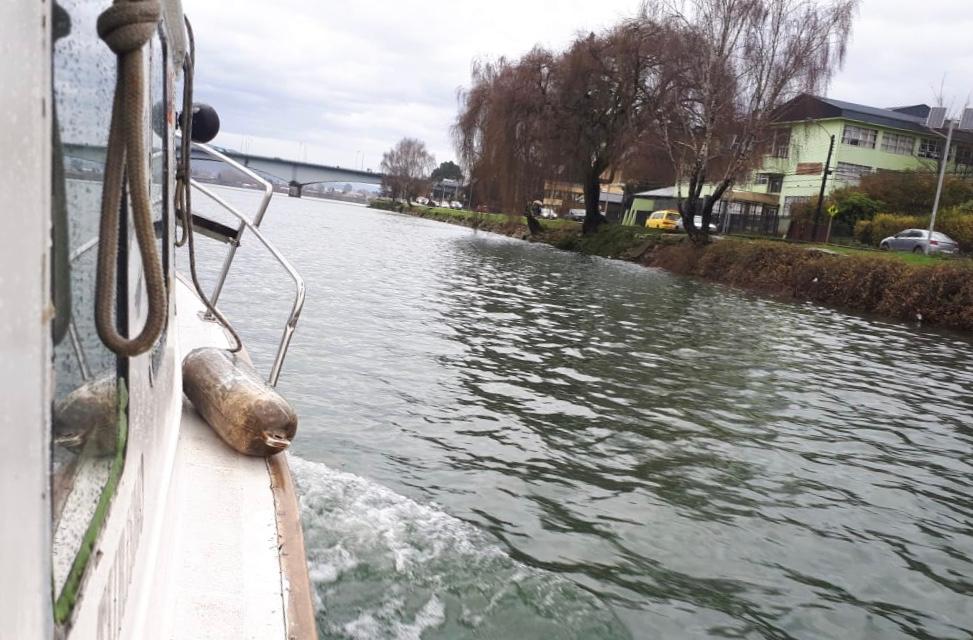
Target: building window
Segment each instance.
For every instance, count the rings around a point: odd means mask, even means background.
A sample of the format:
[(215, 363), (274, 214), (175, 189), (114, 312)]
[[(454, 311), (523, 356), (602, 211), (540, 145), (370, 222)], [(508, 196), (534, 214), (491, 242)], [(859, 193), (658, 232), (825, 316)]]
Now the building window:
[(877, 134), (877, 130), (850, 125), (844, 127), (842, 142), (848, 145), (874, 149), (876, 145)]
[(849, 183), (857, 185), (863, 175), (869, 174), (873, 172), (873, 168), (868, 166), (842, 162), (838, 162), (835, 173), (836, 181)]
[(789, 129), (778, 129), (774, 131), (771, 147), (771, 156), (777, 158), (788, 158), (791, 133)]
[(973, 166), (973, 146), (963, 145), (957, 145), (954, 149), (954, 160), (956, 164), (960, 165)]
[(768, 183), (767, 192), (775, 194), (782, 191), (784, 176), (781, 174), (772, 174), (768, 176)]
[(770, 174), (764, 173), (759, 173), (756, 175), (755, 184), (758, 185), (764, 185), (768, 184)]
[(937, 160), (941, 157), (942, 145), (941, 141), (932, 139), (921, 139), (919, 145), (917, 155), (922, 158), (933, 159)]
[(893, 133), (883, 133), (882, 142), (882, 150), (889, 153), (904, 155), (912, 155), (915, 147), (915, 138), (912, 136), (892, 134)]

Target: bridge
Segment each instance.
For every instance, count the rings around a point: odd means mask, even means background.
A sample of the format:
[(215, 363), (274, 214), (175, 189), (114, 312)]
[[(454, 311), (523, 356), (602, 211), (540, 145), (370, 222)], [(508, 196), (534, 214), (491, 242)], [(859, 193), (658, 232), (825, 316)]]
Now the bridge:
[[(290, 195), (299, 197), (303, 187), (313, 184), (326, 183), (363, 183), (381, 185), (383, 174), (379, 173), (335, 166), (323, 165), (306, 162), (249, 154), (238, 151), (216, 147), (219, 151), (259, 174), (275, 182), (287, 183), (290, 188)], [(213, 161), (212, 158), (198, 151), (193, 151), (193, 161)]]
[[(290, 196), (300, 197), (303, 188), (311, 184), (332, 183), (362, 183), (380, 185), (383, 177), (381, 173), (327, 165), (249, 154), (229, 149), (214, 147), (222, 153), (276, 184), (288, 184)], [(105, 146), (64, 143), (65, 155), (99, 165), (105, 165)], [(194, 162), (220, 163), (199, 150), (194, 150), (192, 156)]]

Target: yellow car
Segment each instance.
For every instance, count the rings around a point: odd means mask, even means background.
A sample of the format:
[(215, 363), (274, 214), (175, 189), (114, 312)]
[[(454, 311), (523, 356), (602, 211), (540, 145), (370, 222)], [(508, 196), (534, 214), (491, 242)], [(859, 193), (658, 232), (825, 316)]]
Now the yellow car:
[(648, 228), (674, 231), (678, 229), (681, 216), (679, 212), (672, 210), (660, 210), (652, 213), (646, 221), (645, 226)]

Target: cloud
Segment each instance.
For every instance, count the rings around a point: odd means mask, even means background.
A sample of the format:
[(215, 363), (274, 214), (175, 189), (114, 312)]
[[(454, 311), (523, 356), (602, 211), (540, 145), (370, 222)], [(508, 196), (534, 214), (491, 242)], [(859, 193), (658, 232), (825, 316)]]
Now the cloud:
[[(233, 146), (248, 144), (251, 151), (350, 166), (360, 163), (376, 169), (382, 153), (404, 136), (422, 138), (440, 161), (455, 157), (449, 130), (457, 112), (457, 91), (468, 83), (471, 63), (476, 59), (520, 56), (536, 44), (557, 48), (565, 46), (576, 33), (600, 29), (638, 11), (638, 0), (534, 2), (527, 0), (439, 3), (421, 1), (346, 3), (279, 0), (271, 4), (254, 0), (219, 3), (206, 0), (184, 0), (184, 7), (194, 25), (197, 44), (197, 98), (214, 104), (221, 116), (224, 132), (216, 142)], [(907, 0), (865, 0), (844, 69), (835, 76), (829, 95), (881, 107), (931, 101), (944, 73), (946, 93), (961, 106), (973, 88), (973, 50), (965, 44), (973, 26), (968, 0), (936, 0), (922, 4)]]

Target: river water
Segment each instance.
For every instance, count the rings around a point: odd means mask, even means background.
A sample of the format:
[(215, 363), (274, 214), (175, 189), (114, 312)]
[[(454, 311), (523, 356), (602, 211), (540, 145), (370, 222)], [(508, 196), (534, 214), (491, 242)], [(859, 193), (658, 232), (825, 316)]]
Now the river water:
[[(322, 638), (489, 639), (618, 638), (973, 638), (973, 345), (961, 337), (801, 304), (783, 303), (637, 266), (574, 254), (450, 225), (329, 202), (276, 196), (263, 228), (308, 280), (308, 299), (278, 388), (297, 408), (302, 423), (292, 450)], [(292, 291), (286, 277), (253, 242), (244, 242), (222, 303), (243, 334), (259, 368), (266, 370), (276, 347)], [(231, 201), (252, 209), (258, 198), (251, 192), (220, 189)]]

